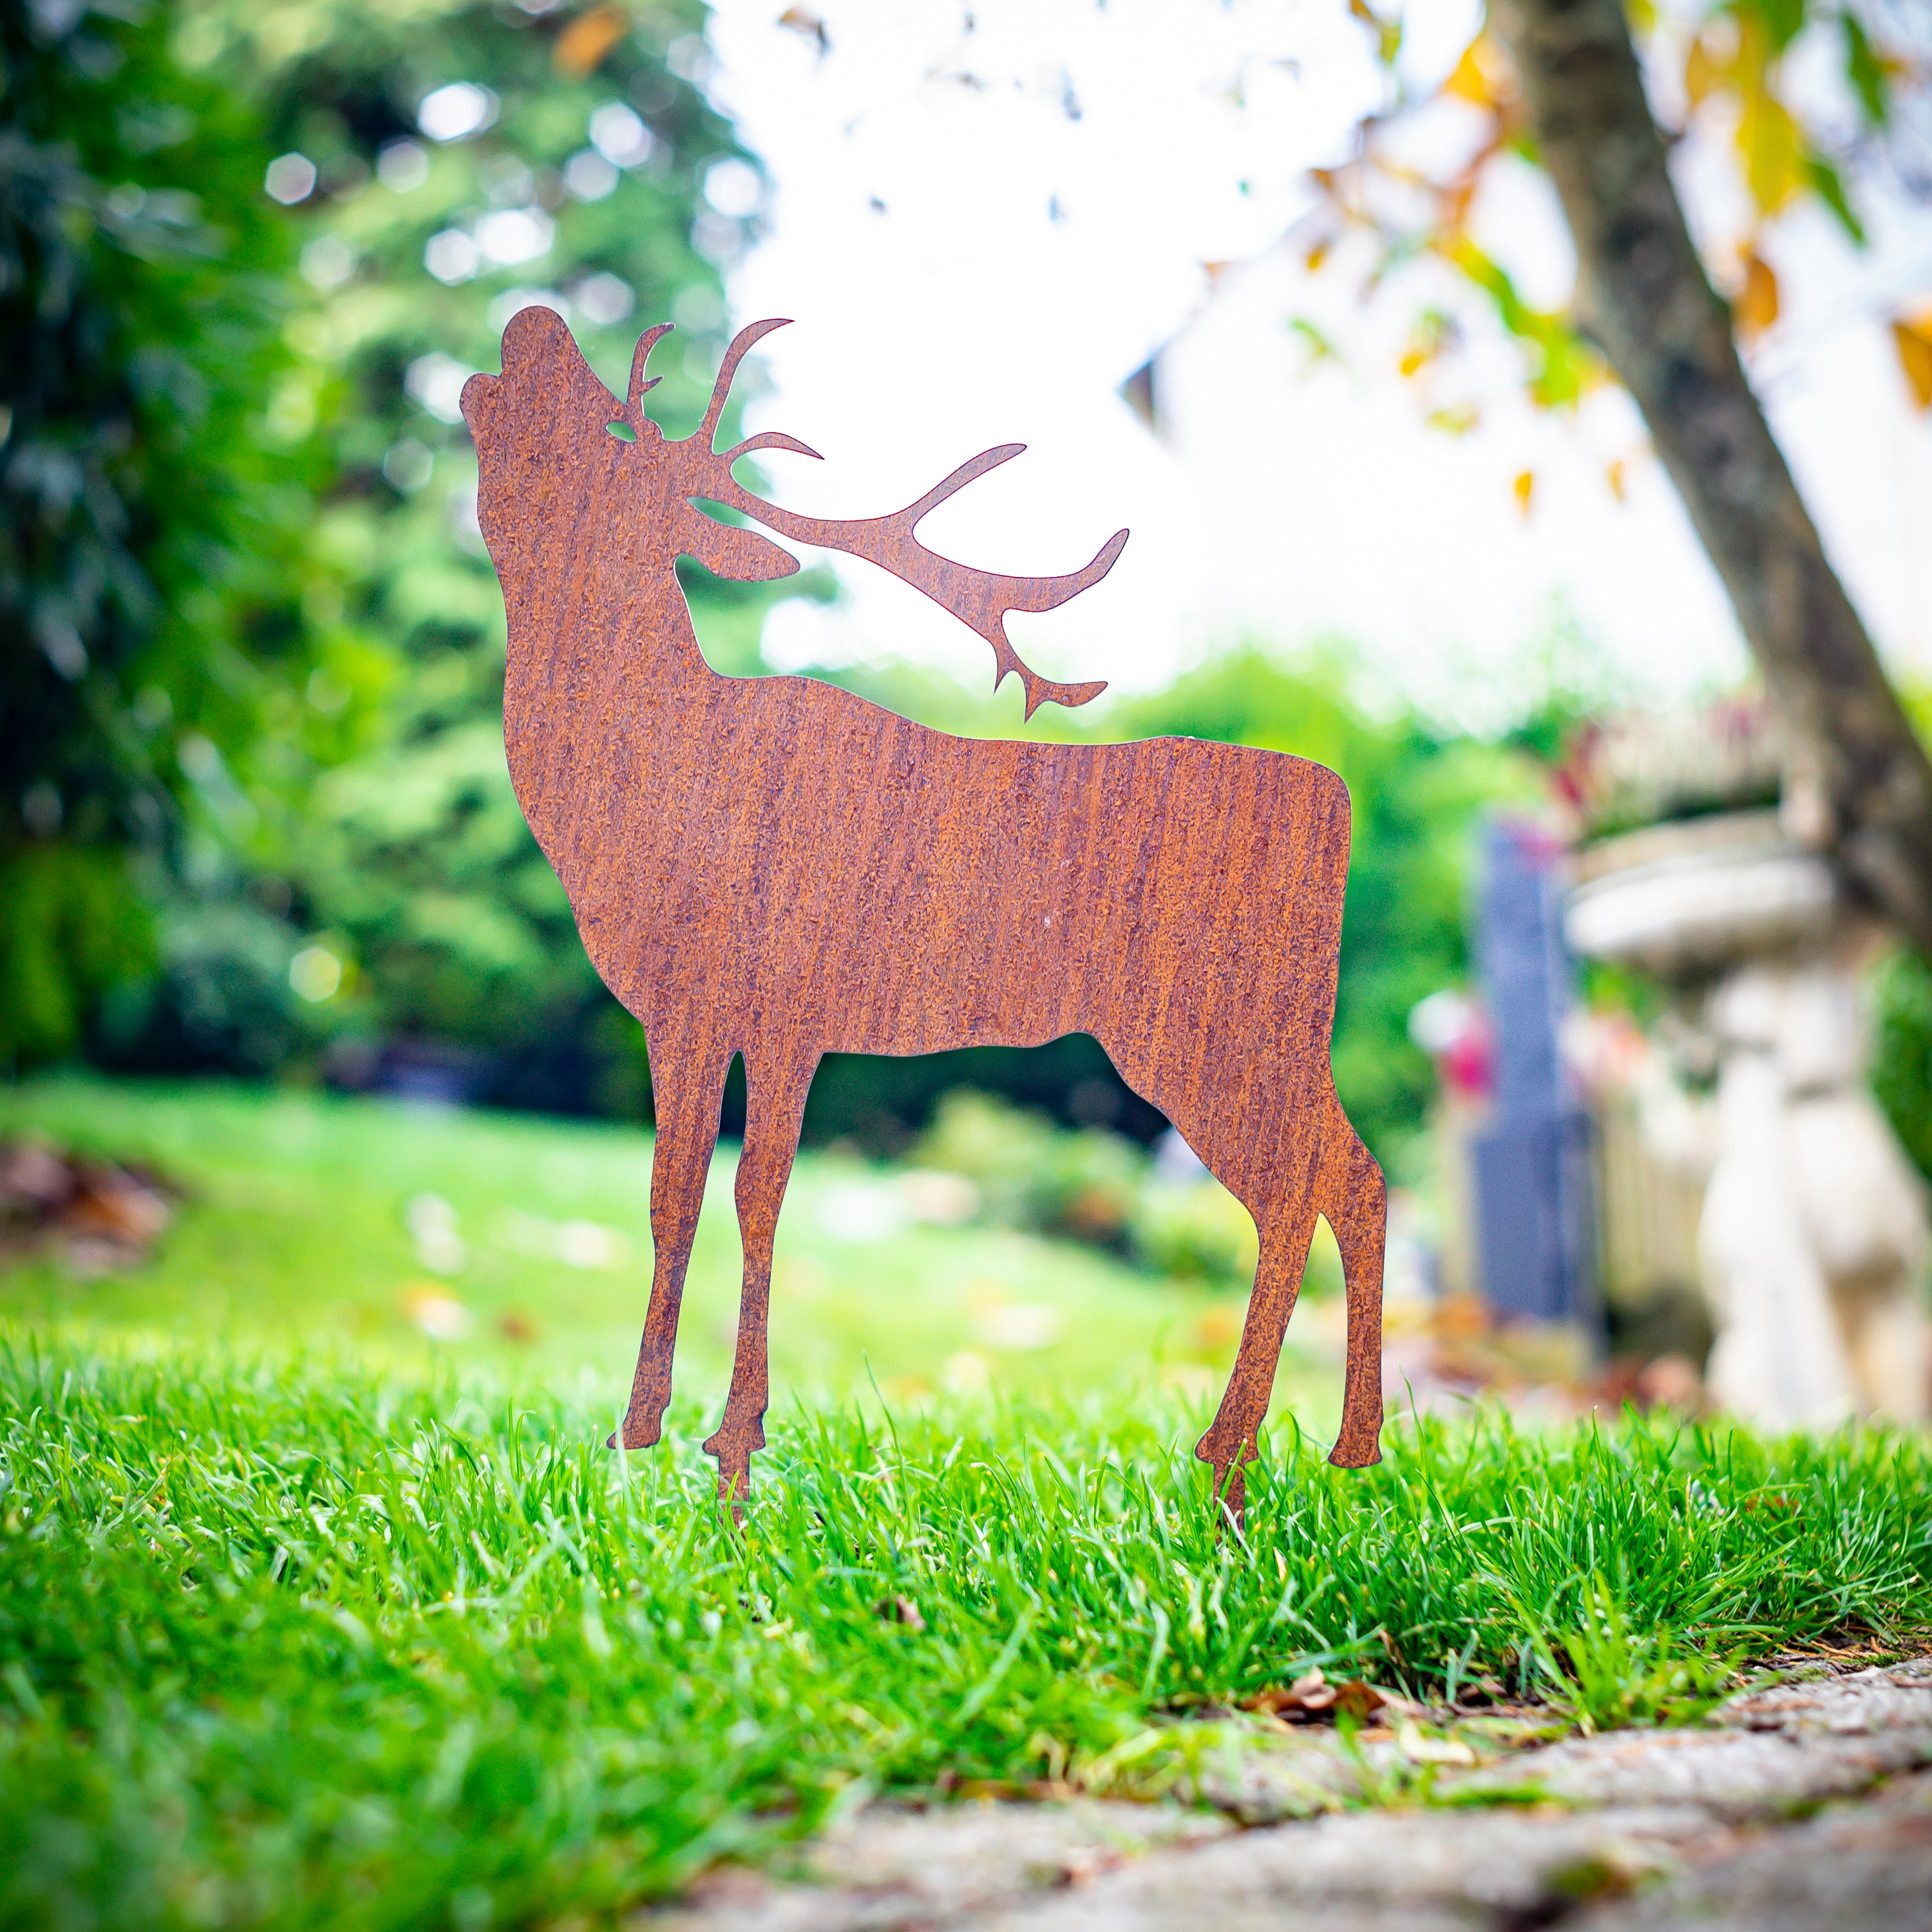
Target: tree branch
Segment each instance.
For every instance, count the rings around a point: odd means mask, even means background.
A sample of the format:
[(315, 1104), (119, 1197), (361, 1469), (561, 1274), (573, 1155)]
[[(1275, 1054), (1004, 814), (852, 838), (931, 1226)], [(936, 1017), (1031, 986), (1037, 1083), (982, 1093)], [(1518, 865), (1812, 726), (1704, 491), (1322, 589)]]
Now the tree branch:
[(1932, 950), (1932, 767), (1823, 549), (1738, 359), (1728, 310), (1706, 280), (1672, 186), (1619, 0), (1492, 0), (1490, 21), (1512, 56), (1542, 159), (1557, 186), (1578, 250), (1582, 315), (1644, 415), (1655, 446), (1729, 593), (1774, 705), (1803, 756), (1815, 762), (1833, 810), (1835, 855), (1850, 875), (1919, 946)]

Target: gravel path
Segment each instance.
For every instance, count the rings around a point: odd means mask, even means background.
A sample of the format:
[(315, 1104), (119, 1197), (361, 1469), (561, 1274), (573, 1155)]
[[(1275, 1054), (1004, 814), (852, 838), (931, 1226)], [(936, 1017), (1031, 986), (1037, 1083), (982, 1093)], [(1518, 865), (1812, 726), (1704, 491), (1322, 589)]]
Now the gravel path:
[[(1932, 1932), (1932, 1655), (1879, 1667), (1803, 1665), (1775, 1686), (1730, 1700), (1699, 1726), (1676, 1731), (1618, 1732), (1513, 1751), (1468, 1768), (1442, 1767), (1433, 1795), (1462, 1801), (1406, 1809), (1330, 1808), (1360, 1801), (1360, 1768), (1324, 1732), (1286, 1732), (1277, 1745), (1201, 1786), (1217, 1810), (1105, 1802), (962, 1803), (923, 1810), (880, 1804), (861, 1812), (808, 1849), (800, 1875), (782, 1880), (732, 1869), (714, 1873), (682, 1904), (638, 1920), (638, 1932), (1188, 1932), (1293, 1928), (1301, 1932), (1524, 1932), (1561, 1922), (1567, 1932)], [(1369, 1747), (1370, 1776), (1404, 1750), (1400, 1736)]]

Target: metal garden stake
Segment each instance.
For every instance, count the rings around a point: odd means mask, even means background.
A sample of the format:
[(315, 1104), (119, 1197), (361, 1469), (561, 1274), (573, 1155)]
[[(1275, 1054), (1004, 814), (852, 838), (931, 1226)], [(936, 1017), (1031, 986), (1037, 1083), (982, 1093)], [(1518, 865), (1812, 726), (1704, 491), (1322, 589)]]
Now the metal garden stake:
[(734, 1372), (722, 1423), (704, 1447), (718, 1460), (721, 1496), (745, 1494), (768, 1400), (766, 1322), (774, 1233), (814, 1069), (826, 1052), (904, 1054), (1094, 1034), (1130, 1086), (1162, 1112), (1257, 1222), (1260, 1259), (1233, 1375), (1197, 1454), (1213, 1466), (1216, 1494), (1237, 1513), (1318, 1214), (1328, 1218), (1342, 1255), (1348, 1303), (1346, 1401), (1333, 1462), (1357, 1467), (1378, 1460), (1384, 1180), (1335, 1096), (1329, 1058), (1350, 830), (1348, 794), (1335, 773), (1299, 757), (1181, 738), (1090, 746), (966, 740), (908, 722), (843, 690), (800, 676), (729, 678), (707, 668), (674, 566), (682, 555), (737, 581), (782, 578), (799, 564), (763, 535), (707, 516), (699, 502), (727, 506), (784, 538), (866, 558), (913, 585), (975, 630), (1024, 685), (1027, 706), (1084, 704), (1104, 687), (1048, 681), (1021, 662), (1004, 632), (1006, 613), (1051, 610), (1104, 577), (1126, 541), (1119, 532), (1082, 571), (1052, 578), (1002, 577), (949, 561), (916, 542), (921, 518), (1022, 447), (988, 449), (895, 514), (840, 522), (795, 514), (752, 496), (731, 472), (752, 452), (816, 452), (770, 431), (719, 453), (713, 440), (736, 368), (775, 321), (746, 328), (729, 346), (703, 423), (688, 440), (668, 440), (641, 407), (654, 327), (638, 343), (623, 404), (595, 376), (555, 313), (532, 306), (509, 322), (500, 376), (472, 376), (461, 400), (480, 457), (479, 520), (508, 606), (506, 744), (518, 801), (568, 894), (591, 960), (646, 1032), (658, 1124), (651, 1196), (655, 1274), (622, 1446), (655, 1444), (668, 1400), (680, 1300), (732, 1054), (745, 1062), (748, 1112), (735, 1190), (746, 1262)]

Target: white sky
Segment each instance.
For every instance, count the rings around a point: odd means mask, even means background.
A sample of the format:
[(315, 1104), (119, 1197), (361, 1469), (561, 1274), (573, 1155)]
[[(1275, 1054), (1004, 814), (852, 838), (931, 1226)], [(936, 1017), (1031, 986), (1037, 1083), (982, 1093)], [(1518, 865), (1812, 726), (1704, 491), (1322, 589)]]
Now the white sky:
[[(713, 0), (714, 92), (772, 179), (767, 236), (730, 277), (732, 318), (796, 317), (761, 350), (772, 392), (750, 411), (751, 427), (788, 428), (827, 459), (765, 458), (774, 494), (801, 511), (860, 515), (900, 506), (982, 447), (1019, 440), (1029, 452), (934, 514), (920, 533), (934, 548), (1004, 572), (1072, 569), (1122, 524), (1133, 536), (1108, 580), (1056, 614), (1010, 620), (1023, 655), (1047, 674), (1147, 688), (1214, 648), (1251, 635), (1292, 651), (1328, 634), (1359, 644), (1371, 672), (1444, 715), (1480, 724), (1507, 712), (1542, 641), (1566, 618), (1602, 646), (1635, 694), (1665, 699), (1738, 674), (1744, 658), (1727, 604), (1626, 400), (1602, 394), (1574, 422), (1538, 414), (1518, 395), (1516, 353), (1445, 276), (1359, 302), (1346, 259), (1312, 278), (1280, 238), (1310, 205), (1306, 168), (1334, 159), (1381, 82), (1344, 0), (976, 0), (970, 33), (959, 8), (884, 0), (820, 0), (830, 51), (777, 22), (784, 0)], [(1855, 598), (1892, 660), (1932, 668), (1932, 434), (1912, 410), (1882, 324), (1894, 301), (1932, 285), (1932, 222), (1892, 225), (1863, 257), (1806, 215), (1774, 238), (1786, 309), (1756, 364), (1780, 437)], [(914, 592), (861, 563), (836, 560), (848, 595), (833, 612), (782, 606), (766, 637), (775, 659), (905, 658), (944, 665), (982, 691), (991, 673), (985, 645)], [(1478, 226), (1532, 299), (1554, 306), (1570, 276), (1568, 242), (1546, 184), (1522, 169), (1496, 180)], [(1459, 439), (1424, 427), (1428, 399), (1394, 369), (1420, 300), (1448, 295), (1474, 327), (1453, 391), (1482, 405), (1483, 427)], [(1472, 30), (1471, 0), (1411, 0), (1407, 62), (1419, 82), (1446, 72)], [(1692, 152), (1683, 165), (1696, 220), (1720, 238), (1732, 219), (1721, 160)], [(1115, 393), (1122, 380), (1162, 346), (1164, 439), (1150, 436)], [(1288, 320), (1315, 318), (1343, 355), (1316, 367)], [(1510, 482), (1525, 468), (1538, 476), (1532, 516), (1519, 514)], [(1604, 472), (1612, 458), (1626, 461), (1627, 501), (1617, 502)]]

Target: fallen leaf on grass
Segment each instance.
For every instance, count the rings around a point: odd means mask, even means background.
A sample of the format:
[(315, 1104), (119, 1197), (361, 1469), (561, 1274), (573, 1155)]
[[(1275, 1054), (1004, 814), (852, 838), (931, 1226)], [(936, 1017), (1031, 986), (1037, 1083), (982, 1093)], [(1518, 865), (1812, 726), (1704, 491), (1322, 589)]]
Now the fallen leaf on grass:
[(27, 1253), (50, 1245), (62, 1250), (70, 1268), (81, 1275), (98, 1275), (140, 1264), (170, 1222), (180, 1190), (146, 1168), (89, 1158), (30, 1142), (0, 1142), (0, 1253)]
[(1318, 1666), (1286, 1687), (1273, 1686), (1244, 1701), (1241, 1708), (1291, 1722), (1334, 1718), (1343, 1714), (1359, 1722), (1387, 1706), (1406, 1704), (1359, 1678), (1331, 1684)]

